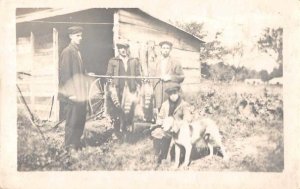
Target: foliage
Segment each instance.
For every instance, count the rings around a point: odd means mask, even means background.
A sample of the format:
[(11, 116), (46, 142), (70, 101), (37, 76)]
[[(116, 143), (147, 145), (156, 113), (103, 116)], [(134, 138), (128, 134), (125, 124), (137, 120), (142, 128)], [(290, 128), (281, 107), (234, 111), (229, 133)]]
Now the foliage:
[[(201, 61), (204, 62), (210, 59), (215, 59), (221, 61), (223, 56), (229, 53), (227, 49), (224, 47), (219, 39), (222, 34), (222, 32), (216, 32), (215, 35), (214, 39), (210, 41), (206, 41), (203, 45), (201, 49)], [(173, 24), (187, 32), (201, 39), (207, 37), (207, 32), (203, 29), (204, 23), (193, 22), (189, 22), (185, 23), (176, 21)]]
[[(214, 39), (207, 41), (203, 45), (201, 49), (200, 59), (202, 63), (202, 68), (201, 72), (205, 78), (209, 78), (215, 80), (227, 81), (231, 79), (235, 79), (238, 81), (243, 80), (247, 78), (259, 78), (263, 80), (263, 81), (267, 81), (275, 77), (282, 77), (283, 73), (282, 67), (283, 57), (282, 52), (283, 46), (282, 37), (283, 33), (283, 29), (279, 27), (275, 29), (273, 28), (265, 28), (262, 35), (257, 42), (258, 47), (262, 52), (270, 54), (275, 53), (277, 57), (278, 68), (274, 68), (270, 74), (264, 70), (258, 73), (253, 70), (246, 70), (246, 68), (240, 66), (240, 61), (235, 69), (235, 67), (230, 68), (228, 67), (224, 70), (220, 64), (220, 62), (224, 62), (224, 56), (229, 55), (234, 59), (240, 60), (244, 55), (244, 46), (242, 42), (238, 43), (232, 47), (228, 48), (223, 45), (220, 39), (223, 33), (219, 31), (215, 33)], [(204, 31), (204, 23), (190, 22), (185, 23), (176, 21), (173, 24), (182, 29), (201, 39), (207, 38), (207, 31)], [(207, 64), (212, 61), (220, 65), (212, 66), (208, 67)]]
[(270, 54), (270, 50), (271, 51), (277, 54), (277, 59), (276, 61), (280, 64), (284, 63), (283, 62), (283, 52), (282, 54), (283, 46), (283, 28), (280, 27), (275, 29), (267, 27), (264, 31), (262, 35), (258, 41), (258, 46), (260, 50), (266, 53)]
[(201, 63), (201, 71), (202, 77), (210, 80), (217, 81), (223, 81), (227, 82), (235, 80), (236, 81), (244, 81), (245, 79), (249, 79), (251, 78), (256, 79), (260, 79), (263, 81), (267, 81), (273, 77), (276, 77), (275, 73), (278, 73), (277, 69), (274, 69), (272, 73), (270, 74), (265, 70), (258, 72), (254, 70), (250, 70), (242, 66), (243, 67), (238, 67), (227, 65), (222, 62), (220, 62), (217, 64), (209, 65), (205, 63)]
[(265, 82), (269, 80), (269, 75), (267, 71), (265, 70), (261, 70), (259, 73), (261, 80)]
[(199, 23), (194, 21), (190, 22), (187, 23), (183, 22), (176, 21), (172, 23), (172, 20), (171, 23), (187, 32), (201, 39), (202, 39), (207, 36), (206, 32), (203, 29), (204, 23)]
[[(185, 94), (184, 97), (191, 105), (191, 109), (194, 120), (202, 116), (210, 117), (218, 123), (220, 131), (223, 137), (224, 144), (230, 157), (229, 161), (225, 162), (218, 156), (211, 158), (206, 157), (205, 150), (199, 152), (203, 155), (201, 158), (194, 156), (193, 161), (188, 169), (198, 171), (214, 170), (241, 171), (283, 171), (283, 115), (282, 88), (269, 86), (265, 88), (261, 86), (249, 86), (242, 83), (237, 83), (233, 85), (221, 83), (217, 84), (204, 80), (201, 84), (200, 92), (195, 94)], [(111, 139), (112, 132), (109, 120), (104, 119), (97, 122), (88, 122), (85, 130), (84, 141), (87, 141), (87, 146), (80, 151), (71, 153), (67, 153), (64, 149), (63, 145), (64, 135), (64, 129), (63, 124), (56, 128), (53, 128), (53, 123), (45, 123), (40, 127), (44, 134), (47, 140), (47, 145), (44, 144), (40, 135), (24, 115), (24, 112), (18, 111), (18, 171), (46, 171), (53, 170), (57, 171), (74, 170), (174, 170), (169, 162), (164, 162), (158, 168), (153, 159), (154, 154), (151, 140), (148, 136), (141, 132), (132, 135), (132, 138), (123, 143)]]

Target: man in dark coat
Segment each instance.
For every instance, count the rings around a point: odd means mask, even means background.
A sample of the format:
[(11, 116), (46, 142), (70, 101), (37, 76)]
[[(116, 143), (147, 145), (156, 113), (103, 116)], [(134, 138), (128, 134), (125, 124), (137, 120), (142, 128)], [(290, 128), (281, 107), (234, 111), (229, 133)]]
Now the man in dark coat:
[(85, 78), (85, 70), (83, 62), (81, 56), (79, 48), (82, 38), (82, 34), (83, 28), (79, 26), (74, 26), (69, 28), (68, 27), (69, 36), (71, 40), (70, 44), (62, 51), (60, 59), (59, 72), (59, 90), (58, 99), (64, 103), (65, 103), (66, 122), (65, 127), (65, 145), (67, 149), (79, 149), (82, 147), (80, 139), (83, 133), (84, 128), (86, 119), (87, 93), (87, 82)]
[[(109, 60), (108, 66), (107, 70), (106, 75), (115, 76), (141, 76), (141, 67), (138, 59), (129, 57), (129, 44), (125, 42), (120, 42), (115, 45), (117, 46), (119, 55)], [(126, 131), (128, 125), (130, 125), (132, 120), (127, 119), (132, 116), (125, 116), (123, 110), (114, 106), (111, 100), (111, 98), (107, 98), (108, 104), (109, 113), (113, 119), (115, 132), (116, 135), (119, 136), (119, 132), (123, 130)], [(111, 81), (116, 88), (119, 102), (122, 102), (124, 88), (126, 83), (128, 87), (130, 93), (134, 93), (137, 89), (137, 85), (140, 85), (141, 82), (140, 79), (118, 79), (116, 78)], [(130, 114), (133, 114), (132, 110)]]

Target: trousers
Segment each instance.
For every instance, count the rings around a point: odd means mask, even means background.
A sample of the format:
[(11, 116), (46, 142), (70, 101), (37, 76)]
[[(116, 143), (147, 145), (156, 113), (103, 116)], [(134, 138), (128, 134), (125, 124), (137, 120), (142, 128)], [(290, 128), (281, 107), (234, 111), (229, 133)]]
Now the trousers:
[(155, 151), (155, 155), (158, 156), (160, 162), (162, 159), (166, 159), (168, 155), (170, 145), (171, 141), (172, 138), (170, 137), (164, 137), (161, 139), (154, 138), (153, 141), (153, 146)]
[(80, 139), (83, 133), (85, 125), (86, 119), (87, 110), (86, 109), (86, 102), (73, 102), (71, 103), (67, 103), (66, 108), (66, 115), (65, 134), (65, 146), (68, 147), (72, 146), (76, 148), (77, 148), (81, 147), (81, 143)]

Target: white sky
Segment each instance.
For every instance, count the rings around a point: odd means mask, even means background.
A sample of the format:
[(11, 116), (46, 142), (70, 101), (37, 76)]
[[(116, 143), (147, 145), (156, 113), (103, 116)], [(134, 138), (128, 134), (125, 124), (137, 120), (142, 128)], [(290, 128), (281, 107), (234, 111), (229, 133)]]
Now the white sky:
[[(204, 23), (204, 29), (208, 31), (209, 37), (212, 37), (216, 31), (222, 30), (228, 43), (234, 43), (246, 37), (258, 35), (264, 27), (268, 26), (275, 27), (282, 26), (284, 22), (283, 16), (285, 9), (286, 1), (278, 1), (262, 0), (258, 1), (248, 0), (193, 0), (186, 1), (178, 0), (167, 1), (151, 0), (151, 3), (142, 3), (141, 8), (159, 18), (166, 21), (170, 20), (175, 21), (195, 21)], [(275, 2), (277, 3), (270, 3)]]

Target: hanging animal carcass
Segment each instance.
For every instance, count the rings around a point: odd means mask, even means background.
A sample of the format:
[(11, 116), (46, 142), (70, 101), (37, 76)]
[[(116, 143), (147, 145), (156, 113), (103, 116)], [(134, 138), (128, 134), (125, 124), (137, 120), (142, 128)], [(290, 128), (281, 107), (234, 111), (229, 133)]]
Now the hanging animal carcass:
[(154, 93), (153, 88), (149, 80), (143, 80), (142, 83), (141, 87), (139, 89), (138, 99), (136, 104), (134, 118), (135, 122), (149, 122), (147, 123), (153, 122), (155, 121), (154, 112)]
[[(129, 89), (127, 85), (125, 85), (123, 93), (123, 96), (121, 106), (123, 113), (125, 119), (122, 121), (126, 122), (120, 124), (127, 124), (127, 126), (130, 126), (131, 131), (133, 131), (137, 129), (137, 127), (142, 126), (147, 126), (149, 122), (150, 123), (153, 123), (155, 119), (154, 116), (153, 109), (154, 99), (154, 95), (153, 88), (149, 80), (142, 80), (142, 85), (137, 87), (137, 90), (133, 93), (129, 91)], [(140, 124), (143, 123), (145, 124)]]

